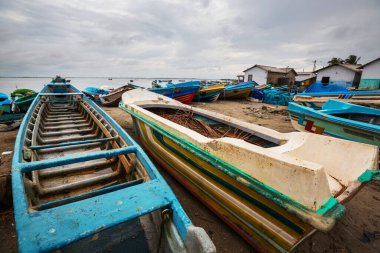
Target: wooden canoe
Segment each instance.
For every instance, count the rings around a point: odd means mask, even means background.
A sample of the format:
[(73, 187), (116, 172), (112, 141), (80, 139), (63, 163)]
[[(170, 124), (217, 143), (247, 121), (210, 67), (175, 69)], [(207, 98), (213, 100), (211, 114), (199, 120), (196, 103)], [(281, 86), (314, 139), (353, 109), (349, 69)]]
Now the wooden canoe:
[(199, 101), (208, 102), (212, 102), (217, 100), (224, 89), (224, 84), (216, 84), (218, 85), (206, 86), (202, 86), (196, 94), (195, 93), (194, 101), (196, 101), (201, 102)]
[(171, 189), (139, 146), (124, 130), (92, 101), (88, 99), (78, 90), (70, 84), (48, 83), (34, 101), (20, 128), (16, 141), (12, 167), (12, 181), (16, 228), (18, 238), (19, 252), (112, 252), (116, 251), (137, 252), (146, 252), (164, 250), (170, 252), (214, 252), (215, 248), (204, 230), (193, 226)]
[(128, 85), (125, 85), (116, 89), (110, 91), (108, 94), (100, 96), (99, 98), (102, 105), (107, 106), (118, 106), (119, 103), (121, 99), (121, 97), (123, 93), (132, 89), (133, 89), (133, 87), (127, 84)]
[(132, 115), (135, 130), (143, 146), (153, 158), (207, 206), (260, 252), (284, 252), (292, 250), (316, 230), (329, 231), (344, 213), (345, 209), (342, 203), (353, 197), (363, 183), (371, 180), (378, 175), (378, 148), (375, 146), (307, 133), (296, 132), (283, 134), (270, 129), (240, 121), (217, 113), (185, 105), (171, 99), (140, 89), (136, 89), (123, 94), (120, 108)]
[(227, 85), (221, 95), (221, 98), (224, 99), (240, 99), (249, 97), (250, 94), (253, 88), (254, 87), (252, 82), (245, 82), (235, 85)]

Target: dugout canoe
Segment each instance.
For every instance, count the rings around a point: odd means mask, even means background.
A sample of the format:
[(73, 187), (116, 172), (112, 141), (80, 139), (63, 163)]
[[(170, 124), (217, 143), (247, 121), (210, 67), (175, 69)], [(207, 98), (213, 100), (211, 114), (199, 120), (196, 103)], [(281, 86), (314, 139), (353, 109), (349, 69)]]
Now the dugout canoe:
[(249, 97), (250, 94), (254, 86), (252, 82), (246, 82), (235, 85), (229, 85), (225, 86), (224, 90), (221, 95), (220, 97), (223, 99), (240, 99)]
[(194, 100), (194, 101), (201, 102), (199, 101), (208, 102), (213, 102), (217, 100), (224, 89), (224, 84), (215, 84), (217, 85), (205, 86), (201, 86), (201, 87), (195, 95)]
[(13, 199), (19, 252), (113, 252), (117, 251), (134, 252), (214, 252), (215, 248), (204, 230), (193, 225), (179, 203), (173, 192), (143, 151), (133, 139), (111, 118), (92, 101), (88, 99), (78, 90), (70, 84), (48, 83), (34, 101), (19, 130), (15, 145), (12, 167), (12, 177)]
[(288, 109), (292, 125), (297, 131), (305, 131), (320, 134), (327, 135), (374, 145), (380, 147), (380, 110), (363, 106), (333, 100), (329, 100), (322, 106), (321, 110), (317, 110), (294, 103), (289, 104)]
[(108, 106), (118, 106), (119, 103), (121, 99), (122, 94), (125, 92), (135, 88), (129, 85), (125, 85), (116, 89), (110, 90), (111, 91), (107, 94), (99, 97), (101, 105)]
[(377, 177), (378, 148), (375, 146), (307, 133), (296, 132), (290, 133), (283, 133), (245, 122), (213, 112), (185, 105), (169, 98), (140, 89), (125, 92), (119, 106), (133, 117), (134, 129), (143, 146), (150, 155), (190, 191), (254, 247), (260, 252), (283, 252), (292, 250), (317, 229), (323, 231), (329, 231), (345, 211), (343, 203), (354, 196), (362, 184)]

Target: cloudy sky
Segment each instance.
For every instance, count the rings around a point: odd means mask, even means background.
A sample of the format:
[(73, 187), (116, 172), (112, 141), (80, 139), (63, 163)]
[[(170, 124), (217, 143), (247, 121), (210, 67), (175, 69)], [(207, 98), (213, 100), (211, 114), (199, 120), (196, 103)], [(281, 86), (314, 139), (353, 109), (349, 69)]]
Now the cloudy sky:
[(380, 56), (380, 0), (277, 0), (167, 0), (163, 1), (127, 0), (112, 1), (60, 0), (0, 0), (0, 76), (52, 76), (58, 73), (67, 76), (84, 76), (97, 77), (102, 76), (125, 77), (178, 77), (221, 78), (234, 77), (243, 70), (255, 64), (271, 65), (281, 67), (291, 66), (298, 70), (312, 70), (313, 60), (317, 60), (317, 65), (321, 67), (333, 56), (345, 58), (351, 53), (362, 57), (361, 64)]

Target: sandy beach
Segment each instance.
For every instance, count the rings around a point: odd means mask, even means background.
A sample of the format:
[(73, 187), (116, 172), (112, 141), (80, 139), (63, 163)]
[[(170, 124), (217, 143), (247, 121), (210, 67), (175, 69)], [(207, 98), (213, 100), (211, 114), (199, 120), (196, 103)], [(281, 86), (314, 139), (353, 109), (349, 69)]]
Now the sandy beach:
[[(317, 232), (302, 243), (294, 252), (380, 252), (380, 182), (374, 182), (364, 186), (361, 191), (346, 205), (347, 211), (342, 220), (328, 233)], [(214, 242), (218, 252), (255, 252), (248, 244), (197, 200), (192, 195), (161, 168), (156, 164), (159, 170), (177, 196), (184, 209), (194, 224), (204, 228)], [(193, 106), (217, 112), (282, 132), (290, 132), (294, 130), (290, 123), (286, 108), (243, 100), (241, 101), (217, 101), (213, 103), (193, 103)], [(0, 252), (17, 252), (17, 241), (12, 206), (0, 204), (0, 237), (3, 241), (0, 245)], [(112, 117), (133, 137), (132, 121), (130, 116), (118, 108), (109, 108), (102, 108)], [(10, 179), (11, 157), (6, 155), (1, 161), (0, 170), (1, 189), (10, 189)], [(0, 132), (0, 153), (13, 150), (17, 130), (9, 132)], [(9, 192), (0, 191), (1, 200), (8, 204), (11, 200)]]

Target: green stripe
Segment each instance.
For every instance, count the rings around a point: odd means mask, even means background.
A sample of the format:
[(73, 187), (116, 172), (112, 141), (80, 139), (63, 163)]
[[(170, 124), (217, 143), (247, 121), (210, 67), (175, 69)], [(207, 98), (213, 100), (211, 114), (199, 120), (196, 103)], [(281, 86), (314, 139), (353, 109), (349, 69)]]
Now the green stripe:
[(297, 233), (301, 235), (305, 232), (303, 229), (295, 224), (279, 213), (245, 193), (239, 190), (235, 187), (229, 184), (222, 179), (200, 166), (188, 157), (174, 148), (168, 144), (163, 140), (163, 135), (158, 133), (157, 131), (153, 130), (155, 136), (164, 146), (177, 155), (204, 174), (211, 178), (218, 183), (222, 185), (241, 197), (247, 200), (268, 214), (269, 214), (277, 220), (281, 221), (284, 224), (292, 229)]

